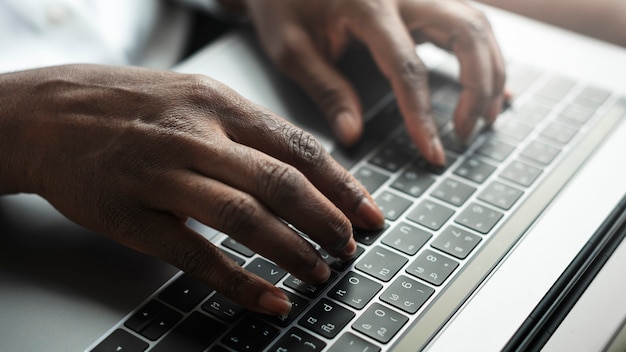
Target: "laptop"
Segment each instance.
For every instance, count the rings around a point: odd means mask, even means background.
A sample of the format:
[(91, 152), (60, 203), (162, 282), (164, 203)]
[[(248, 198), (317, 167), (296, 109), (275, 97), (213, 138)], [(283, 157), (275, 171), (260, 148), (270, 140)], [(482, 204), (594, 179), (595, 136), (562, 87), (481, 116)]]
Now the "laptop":
[(626, 145), (626, 72), (621, 65), (626, 59), (626, 50), (482, 5), (491, 21), (506, 58), (509, 86), (517, 95), (492, 129), (478, 130), (469, 145), (460, 145), (450, 133), (449, 115), (459, 91), (454, 78), (459, 69), (450, 55), (425, 44), (417, 49), (430, 69), (432, 101), (449, 162), (443, 170), (429, 167), (409, 143), (389, 89), (362, 52), (351, 53), (342, 65), (357, 87), (365, 105), (367, 123), (364, 139), (356, 148), (346, 150), (337, 145), (316, 108), (293, 84), (277, 73), (258, 48), (252, 34), (244, 29), (226, 36), (175, 68), (179, 71), (208, 74), (315, 134), (329, 151), (370, 190), (386, 216), (387, 225), (382, 232), (355, 232), (360, 254), (353, 261), (339, 262), (328, 256), (334, 274), (328, 283), (314, 286), (303, 283), (220, 232), (191, 221), (190, 225), (239, 263), (273, 281), (286, 292), (295, 304), (291, 315), (282, 318), (251, 314), (166, 264), (123, 247), (67, 221), (37, 197), (21, 195), (1, 198), (0, 224), (3, 235), (0, 262), (0, 350), (19, 351), (83, 350), (88, 351), (364, 351), (625, 350), (626, 284), (622, 284), (622, 269), (626, 264), (626, 244), (622, 244), (626, 187), (626, 166), (621, 162)]

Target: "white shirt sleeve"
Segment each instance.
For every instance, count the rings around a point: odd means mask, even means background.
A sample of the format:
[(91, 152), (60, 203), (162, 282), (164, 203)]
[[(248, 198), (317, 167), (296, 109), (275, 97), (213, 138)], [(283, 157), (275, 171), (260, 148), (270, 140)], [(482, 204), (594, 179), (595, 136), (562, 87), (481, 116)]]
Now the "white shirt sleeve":
[(187, 32), (188, 22), (181, 19), (182, 6), (167, 1), (145, 0), (57, 0), (53, 1), (37, 0), (1, 0), (0, 5), (0, 45), (3, 53), (0, 57), (0, 72), (71, 63), (92, 63), (116, 65), (141, 65), (148, 61), (145, 57), (146, 53), (158, 56), (151, 66), (164, 68), (174, 63), (183, 48)]

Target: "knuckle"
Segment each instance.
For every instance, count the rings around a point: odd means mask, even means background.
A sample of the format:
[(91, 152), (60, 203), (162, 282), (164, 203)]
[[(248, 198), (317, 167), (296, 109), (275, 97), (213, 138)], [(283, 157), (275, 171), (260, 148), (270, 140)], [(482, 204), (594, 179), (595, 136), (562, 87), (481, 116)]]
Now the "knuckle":
[(188, 74), (188, 83), (182, 91), (184, 103), (189, 104), (187, 108), (208, 113), (216, 111), (226, 110), (233, 105), (233, 99), (237, 96), (228, 86), (207, 76), (199, 74)]
[(311, 134), (301, 129), (291, 125), (284, 125), (282, 131), (282, 135), (285, 136), (288, 144), (288, 151), (291, 155), (297, 168), (308, 170), (319, 166), (325, 161), (325, 150), (321, 143)]
[(257, 180), (257, 187), (261, 194), (265, 194), (271, 197), (282, 199), (286, 197), (294, 196), (301, 184), (301, 174), (295, 169), (289, 165), (277, 162), (268, 161), (261, 166), (261, 176)]
[(463, 38), (458, 43), (467, 48), (473, 48), (477, 43), (486, 42), (488, 41), (488, 33), (491, 29), (489, 22), (485, 14), (478, 10), (473, 9), (461, 22), (460, 20), (461, 27), (456, 34), (458, 38)]
[(253, 224), (258, 217), (258, 212), (259, 210), (257, 202), (250, 196), (246, 194), (239, 195), (229, 195), (217, 202), (216, 209), (216, 219), (220, 226), (220, 229), (228, 233), (240, 236), (250, 232), (254, 228)]
[(415, 58), (410, 58), (401, 63), (399, 70), (399, 76), (404, 84), (412, 88), (416, 88), (422, 85), (426, 85), (426, 82), (428, 73), (427, 69), (423, 63), (419, 59)]

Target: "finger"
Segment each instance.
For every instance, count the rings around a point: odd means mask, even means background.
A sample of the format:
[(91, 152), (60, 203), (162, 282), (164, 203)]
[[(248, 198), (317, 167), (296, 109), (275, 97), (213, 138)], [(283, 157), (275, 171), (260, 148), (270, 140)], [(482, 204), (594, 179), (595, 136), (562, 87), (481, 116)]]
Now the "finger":
[(353, 87), (329, 61), (314, 45), (309, 35), (300, 28), (295, 26), (287, 26), (282, 32), (284, 37), (279, 41), (280, 45), (273, 45), (269, 55), (281, 70), (298, 84), (312, 99), (321, 110), (329, 122), (335, 134), (343, 145), (349, 146), (355, 144), (361, 136), (363, 129), (363, 122), (360, 101)]
[(506, 90), (505, 86), (506, 82), (506, 65), (500, 49), (497, 43), (496, 39), (492, 30), (488, 30), (488, 36), (489, 44), (492, 55), (492, 60), (494, 67), (494, 83), (491, 106), (489, 106), (486, 118), (489, 125), (492, 125), (495, 121), (500, 113), (501, 113), (506, 102), (510, 100), (510, 94)]
[[(168, 202), (159, 204), (167, 212), (184, 213), (197, 220), (228, 235), (257, 253), (271, 260), (303, 281), (313, 283), (325, 282), (330, 277), (330, 269), (313, 245), (306, 240), (253, 197), (218, 181), (210, 179), (191, 171), (182, 171), (173, 175), (169, 175), (164, 181), (172, 185), (162, 192), (160, 197), (155, 197), (151, 204), (159, 198), (168, 199)], [(357, 246), (353, 243), (350, 256), (354, 254)]]
[(484, 15), (463, 2), (453, 1), (433, 3), (420, 3), (412, 1), (405, 1), (401, 10), (405, 21), (410, 29), (419, 29), (421, 35), (428, 38), (440, 47), (454, 51), (459, 61), (461, 68), (460, 82), (463, 87), (454, 116), (456, 131), (460, 138), (467, 138), (473, 130), (477, 120), (482, 117), (487, 117), (488, 121), (494, 120), (500, 110), (498, 106), (502, 101), (502, 93), (504, 82), (504, 64), (499, 50), (488, 22)]
[(358, 38), (365, 43), (383, 73), (389, 80), (398, 102), (399, 107), (410, 135), (420, 151), (431, 163), (441, 165), (445, 164), (445, 157), (435, 124), (432, 118), (426, 68), (417, 55), (415, 49), (415, 44), (396, 10), (387, 5), (381, 5), (373, 14), (370, 9), (362, 14), (358, 10), (350, 19), (350, 31)]
[[(233, 140), (252, 149), (246, 150), (233, 145), (227, 148), (236, 148), (237, 153), (230, 153), (234, 158), (215, 155), (222, 163), (239, 171), (244, 183), (259, 180), (257, 186), (240, 184), (237, 186), (249, 190), (265, 201), (280, 196), (275, 202), (291, 208), (291, 213), (305, 206), (304, 202), (310, 202), (320, 209), (312, 213), (307, 210), (298, 216), (306, 218), (299, 223), (309, 223), (308, 227), (323, 226), (312, 223), (326, 222), (331, 225), (336, 224), (334, 207), (338, 208), (355, 226), (368, 229), (380, 229), (384, 223), (384, 217), (369, 193), (365, 189), (350, 173), (339, 165), (313, 136), (263, 108), (259, 107), (253, 111), (231, 111), (220, 113), (222, 117), (230, 115), (234, 117), (222, 119)], [(286, 165), (278, 165), (262, 155), (251, 153), (253, 148), (296, 168), (299, 173), (286, 169)], [(258, 169), (263, 173), (261, 178), (254, 174)], [(294, 213), (289, 220), (299, 218)], [(327, 203), (321, 198), (327, 198), (332, 203)], [(320, 214), (320, 217), (312, 217), (312, 214)], [(213, 169), (227, 170), (227, 167)]]
[(167, 214), (154, 211), (147, 210), (135, 213), (131, 220), (120, 226), (124, 229), (118, 233), (123, 239), (123, 243), (131, 247), (162, 259), (177, 267), (210, 287), (223, 294), (242, 306), (257, 312), (274, 315), (283, 315), (288, 314), (291, 308), (291, 303), (282, 291), (268, 282), (242, 268), (225, 255), (217, 248), (203, 237), (185, 226), (178, 218)]
[[(266, 208), (273, 214), (264, 214), (268, 211), (262, 211), (261, 216), (280, 217), (308, 235), (333, 255), (341, 257), (351, 257), (356, 246), (352, 237), (352, 228), (349, 219), (300, 172), (294, 167), (256, 150), (233, 142), (228, 142), (228, 153), (224, 152), (221, 156), (212, 159), (209, 166), (199, 170), (204, 174), (255, 198), (242, 202), (243, 207), (249, 207), (253, 205), (258, 208), (254, 214)], [(287, 231), (283, 224), (276, 219), (277, 224), (281, 225), (283, 231)], [(235, 236), (233, 232), (226, 232)]]

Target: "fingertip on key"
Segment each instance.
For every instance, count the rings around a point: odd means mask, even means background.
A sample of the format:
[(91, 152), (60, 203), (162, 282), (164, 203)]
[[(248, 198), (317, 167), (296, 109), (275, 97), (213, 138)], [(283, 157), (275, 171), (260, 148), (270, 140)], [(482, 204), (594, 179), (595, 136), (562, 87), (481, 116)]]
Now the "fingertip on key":
[[(365, 222), (365, 226), (371, 229), (378, 229), (383, 227), (385, 222), (384, 216), (381, 211), (379, 207), (375, 203), (375, 202), (368, 197), (364, 197), (358, 207), (356, 211), (357, 215)], [(356, 249), (356, 244), (354, 246)]]
[(283, 316), (288, 315), (292, 307), (292, 303), (282, 291), (276, 292), (268, 291), (263, 293), (260, 297), (258, 301), (258, 305), (259, 311), (266, 314), (271, 315)]

